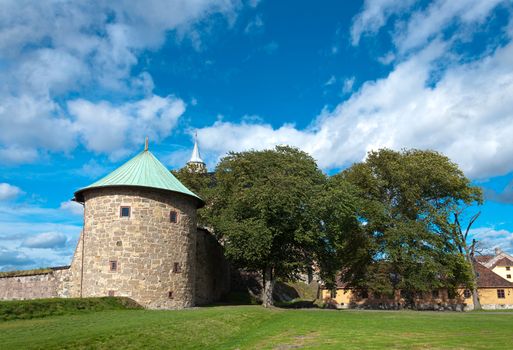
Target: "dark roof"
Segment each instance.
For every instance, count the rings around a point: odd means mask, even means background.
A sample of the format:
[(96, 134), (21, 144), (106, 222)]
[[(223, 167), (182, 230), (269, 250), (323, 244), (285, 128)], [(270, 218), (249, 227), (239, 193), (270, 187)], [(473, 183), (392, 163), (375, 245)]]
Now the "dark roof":
[(497, 266), (513, 266), (513, 260), (512, 260), (507, 257), (503, 257), (492, 264), (491, 269), (492, 269)]
[[(478, 275), (478, 284), (477, 282), (479, 288), (494, 288), (498, 287), (509, 288), (513, 288), (513, 283), (503, 278), (491, 270), (480, 263), (476, 263), (475, 266), (476, 272)], [(336, 289), (345, 289), (349, 287), (346, 282), (342, 280), (343, 275), (339, 272), (336, 276)]]
[(479, 255), (481, 256), (476, 256), (475, 259), (480, 263), (486, 263), (492, 259), (493, 257), (494, 259), (494, 255)]
[(477, 275), (478, 274), (477, 282), (478, 288), (487, 288), (502, 287), (506, 287), (513, 288), (513, 284), (479, 263), (474, 264)]

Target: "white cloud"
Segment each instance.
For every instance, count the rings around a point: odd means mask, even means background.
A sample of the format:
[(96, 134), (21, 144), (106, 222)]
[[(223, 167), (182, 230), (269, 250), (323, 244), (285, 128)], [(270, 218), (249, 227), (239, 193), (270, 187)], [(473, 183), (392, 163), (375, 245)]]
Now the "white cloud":
[(456, 1), (450, 0), (434, 0), (426, 6), (420, 6), (418, 0), (397, 1), (393, 0), (366, 0), (362, 10), (353, 20), (353, 24), (351, 28), (352, 45), (358, 45), (362, 36), (376, 34), (395, 15), (394, 28), (392, 32), (394, 44), (401, 54), (413, 49), (419, 49), (425, 46), (431, 41), (440, 37), (441, 32), (451, 26), (455, 26), (458, 28), (453, 35), (453, 39), (465, 40), (468, 35), (476, 30), (476, 26), (484, 23), (498, 5), (505, 2), (501, 0), (460, 0)]
[(19, 187), (11, 185), (7, 183), (0, 183), (0, 201), (10, 200), (11, 199), (15, 198), (21, 194), (23, 193), (21, 189)]
[(264, 24), (263, 20), (261, 16), (257, 14), (247, 25), (244, 30), (244, 32), (248, 34), (252, 34), (259, 33), (263, 31)]
[(353, 86), (355, 81), (355, 77), (353, 75), (353, 77), (345, 79), (342, 88), (342, 92), (345, 94), (351, 93), (353, 90)]
[(400, 149), (407, 147), (435, 149), (444, 153), (459, 164), (468, 175), (474, 178), (482, 178), (504, 174), (513, 171), (513, 145), (510, 141), (513, 129), (513, 43), (509, 44), (474, 62), (448, 66), (434, 86), (430, 85), (434, 59), (442, 58), (447, 45), (436, 41), (418, 54), (400, 64), (385, 78), (367, 82), (346, 101), (342, 102), (333, 110), (324, 109), (310, 127), (300, 130), (291, 125), (284, 125), (276, 129), (267, 124), (242, 122), (238, 124), (219, 121), (212, 126), (197, 130), (204, 150), (220, 155), (232, 150), (259, 149), (271, 147), (277, 144), (289, 144), (299, 147), (312, 154), (323, 168), (334, 168), (346, 166), (363, 159), (369, 150), (385, 147)]
[(155, 95), (136, 102), (126, 103), (119, 106), (115, 106), (106, 101), (95, 103), (81, 99), (68, 102), (69, 113), (74, 117), (73, 126), (89, 150), (99, 153), (101, 152), (110, 154), (113, 159), (124, 156), (129, 153), (132, 147), (136, 145), (142, 145), (145, 137), (148, 136), (153, 143), (170, 135), (179, 118), (185, 112), (185, 104), (182, 100), (172, 96), (162, 97)]
[(34, 260), (29, 257), (26, 253), (11, 249), (6, 248), (0, 246), (0, 271), (5, 270), (16, 269), (22, 266), (33, 264)]
[(67, 237), (64, 234), (56, 232), (45, 232), (28, 238), (23, 241), (22, 246), (30, 248), (50, 249), (61, 248), (65, 247), (67, 241)]
[(394, 0), (365, 0), (363, 9), (353, 20), (353, 24), (351, 28), (351, 37), (353, 45), (358, 45), (362, 35), (367, 34), (375, 34), (385, 25), (388, 18), (394, 14), (405, 11), (412, 6), (415, 0), (404, 0), (400, 1)]
[(248, 2), (250, 6), (254, 8), (257, 7), (262, 0), (249, 0)]
[(68, 210), (62, 208), (46, 208), (28, 204), (14, 205), (0, 205), (0, 270), (5, 270), (66, 265), (70, 264), (72, 255), (82, 228), (82, 220), (80, 215), (70, 215)]
[(332, 75), (324, 84), (324, 86), (330, 86), (336, 83), (336, 79), (334, 75)]
[(494, 248), (500, 248), (505, 251), (513, 255), (513, 233), (503, 229), (499, 229), (480, 227), (482, 228), (471, 229), (470, 235), (478, 241), (479, 248), (483, 249), (486, 252), (493, 252)]
[(80, 168), (72, 171), (75, 174), (80, 176), (84, 176), (90, 178), (97, 178), (101, 175), (105, 175), (112, 169), (104, 166), (96, 161), (95, 159), (91, 159)]
[(66, 201), (61, 203), (59, 208), (62, 210), (67, 211), (75, 215), (83, 215), (83, 206), (80, 204), (74, 201)]
[(441, 31), (456, 22), (459, 27), (459, 32), (456, 36), (461, 37), (467, 34), (466, 27), (481, 24), (491, 13), (491, 12), (498, 4), (503, 3), (503, 0), (461, 0), (457, 1), (445, 0), (437, 0), (432, 3), (424, 10), (414, 12), (406, 25), (406, 29), (396, 34), (396, 44), (400, 51), (403, 52), (421, 47), (425, 45), (432, 39), (437, 37)]
[[(63, 152), (72, 150), (76, 146), (80, 134), (86, 143), (94, 138), (90, 133), (91, 125), (73, 125), (65, 111), (66, 99), (70, 92), (95, 91), (96, 96), (116, 94), (131, 101), (142, 96), (151, 96), (153, 81), (147, 72), (133, 72), (141, 52), (158, 49), (173, 32), (177, 40), (189, 39), (197, 44), (202, 40), (202, 33), (196, 26), (214, 14), (220, 14), (231, 21), (240, 5), (238, 0), (186, 0), (118, 1), (114, 2), (99, 0), (93, 2), (67, 1), (48, 1), (36, 2), (20, 0), (2, 1), (2, 10), (0, 14), (0, 52), (2, 83), (0, 87), (0, 162), (28, 162), (36, 160), (41, 153), (46, 151)], [(151, 134), (163, 135), (167, 126), (152, 124)], [(119, 145), (110, 144), (90, 147), (119, 151)], [(146, 103), (156, 103), (158, 98), (140, 100), (140, 109)], [(113, 141), (121, 142), (123, 138), (132, 139), (132, 134)], [(105, 118), (99, 117), (98, 124), (106, 124)]]
[(29, 94), (25, 94), (18, 96), (0, 96), (0, 146), (0, 160), (14, 162), (17, 160), (30, 160), (37, 157), (37, 149), (42, 148), (54, 151), (64, 151), (74, 147), (75, 143), (71, 121), (62, 116), (62, 112), (57, 104), (50, 99), (45, 97), (38, 97)]

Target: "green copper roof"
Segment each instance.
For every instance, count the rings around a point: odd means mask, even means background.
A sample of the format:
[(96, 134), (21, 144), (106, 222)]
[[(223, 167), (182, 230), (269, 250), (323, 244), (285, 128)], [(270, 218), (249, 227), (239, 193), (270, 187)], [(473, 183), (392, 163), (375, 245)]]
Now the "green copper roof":
[(94, 183), (75, 192), (75, 200), (83, 202), (83, 191), (93, 188), (117, 186), (131, 186), (146, 187), (172, 191), (177, 192), (191, 196), (199, 200), (201, 206), (204, 202), (195, 194), (186, 187), (148, 150), (144, 150), (108, 175)]

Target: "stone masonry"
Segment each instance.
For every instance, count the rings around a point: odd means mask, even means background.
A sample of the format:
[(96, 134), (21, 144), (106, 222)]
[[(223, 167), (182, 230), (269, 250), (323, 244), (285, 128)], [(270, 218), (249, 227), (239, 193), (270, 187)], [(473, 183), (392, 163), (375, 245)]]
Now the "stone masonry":
[[(121, 187), (119, 188), (100, 188), (87, 190), (84, 194), (85, 199), (83, 245), (83, 274), (81, 278), (81, 296), (90, 297), (113, 295), (130, 297), (147, 308), (181, 308), (193, 306), (195, 301), (196, 205), (191, 199), (182, 194), (165, 192), (146, 188)], [(130, 218), (119, 216), (121, 207), (130, 207)], [(170, 211), (177, 212), (177, 223), (170, 222)], [(112, 272), (111, 263), (117, 264), (116, 270)]]
[(32, 275), (8, 277), (0, 278), (0, 300), (25, 299), (48, 298), (58, 297), (63, 283), (63, 279), (68, 271), (68, 267), (56, 268), (47, 272)]

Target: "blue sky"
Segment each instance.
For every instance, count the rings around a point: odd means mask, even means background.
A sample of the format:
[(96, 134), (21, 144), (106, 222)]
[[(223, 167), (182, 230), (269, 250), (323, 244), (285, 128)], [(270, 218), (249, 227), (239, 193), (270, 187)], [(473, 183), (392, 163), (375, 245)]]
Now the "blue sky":
[(211, 169), (225, 152), (267, 148), (281, 143), (296, 146), (312, 154), (325, 172), (332, 174), (364, 158), (368, 151), (382, 147), (435, 149), (451, 157), (477, 185), (484, 187), (487, 201), (481, 208), (470, 208), (469, 212), (483, 211), (472, 232), (486, 250), (498, 246), (513, 253), (513, 41), (512, 1), (478, 0), (398, 1), (384, 0), (350, 1), (189, 0), (163, 1), (156, 0), (143, 2), (3, 1), (0, 21), (0, 270), (69, 264), (82, 225), (81, 208), (68, 201), (75, 190), (108, 173), (142, 149), (145, 135), (150, 137), (150, 148), (170, 169), (182, 167), (191, 153), (193, 132), (197, 132), (202, 152)]

